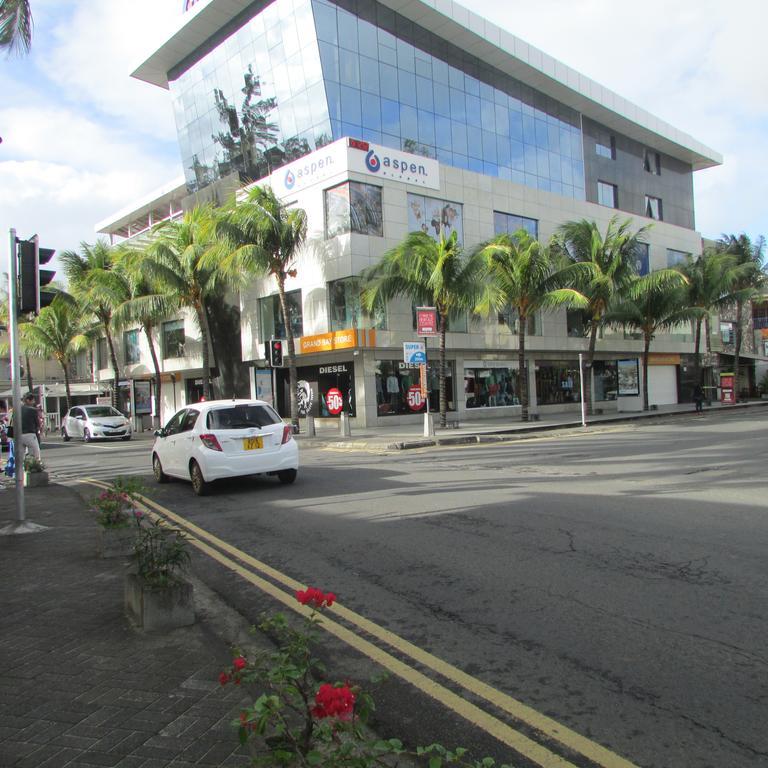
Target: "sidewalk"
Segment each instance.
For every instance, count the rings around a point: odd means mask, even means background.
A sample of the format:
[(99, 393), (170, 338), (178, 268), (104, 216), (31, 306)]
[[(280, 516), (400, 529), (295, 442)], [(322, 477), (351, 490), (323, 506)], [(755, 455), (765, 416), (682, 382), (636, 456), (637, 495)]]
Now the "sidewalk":
[[(236, 730), (229, 724), (238, 715), (242, 692), (232, 686), (221, 688), (217, 675), (232, 662), (228, 644), (213, 632), (213, 622), (198, 602), (198, 624), (163, 635), (148, 635), (134, 629), (123, 615), (123, 560), (101, 560), (96, 555), (96, 527), (80, 495), (70, 487), (53, 486), (25, 489), (27, 520), (50, 527), (41, 533), (0, 536), (0, 764), (4, 768), (79, 768), (101, 766), (124, 768), (219, 768), (251, 765), (238, 746)], [(15, 518), (15, 491), (10, 489), (0, 490), (0, 528)]]

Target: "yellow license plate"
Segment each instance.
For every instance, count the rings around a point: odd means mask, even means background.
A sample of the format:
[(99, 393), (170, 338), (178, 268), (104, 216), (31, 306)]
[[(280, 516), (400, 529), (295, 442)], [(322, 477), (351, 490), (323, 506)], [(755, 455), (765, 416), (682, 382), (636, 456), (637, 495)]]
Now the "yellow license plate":
[(255, 437), (243, 438), (243, 444), (244, 450), (250, 450), (259, 449), (263, 448), (263, 438), (259, 436), (260, 437)]

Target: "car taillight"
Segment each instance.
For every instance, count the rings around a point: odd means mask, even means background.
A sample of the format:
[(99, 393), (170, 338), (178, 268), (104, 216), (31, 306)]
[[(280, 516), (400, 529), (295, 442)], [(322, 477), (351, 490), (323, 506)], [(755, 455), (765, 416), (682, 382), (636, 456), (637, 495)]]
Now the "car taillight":
[(204, 446), (212, 450), (218, 451), (222, 451), (222, 449), (217, 438), (215, 434), (201, 434), (199, 437)]
[(285, 444), (291, 440), (293, 435), (293, 429), (292, 425), (285, 425), (284, 427), (282, 439), (280, 444)]

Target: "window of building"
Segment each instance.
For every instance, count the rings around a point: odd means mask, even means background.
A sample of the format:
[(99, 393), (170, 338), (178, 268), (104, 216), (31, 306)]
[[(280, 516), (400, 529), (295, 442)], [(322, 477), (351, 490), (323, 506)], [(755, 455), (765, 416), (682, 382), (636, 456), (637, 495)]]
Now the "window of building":
[(494, 211), (494, 234), (512, 234), (522, 229), (534, 238), (538, 238), (538, 220), (518, 215)]
[[(407, 364), (400, 360), (378, 360), (376, 366), (377, 412), (379, 416), (420, 413), (424, 412), (426, 403), (417, 392), (420, 388), (420, 370), (418, 365)], [(434, 355), (434, 359), (428, 360), (427, 371), (427, 387), (429, 395), (429, 407), (431, 412), (437, 412), (439, 408), (439, 363), (437, 359), (437, 350), (431, 349), (428, 354)], [(448, 403), (448, 410), (456, 410), (454, 361), (446, 361), (446, 396)]]
[(601, 137), (596, 140), (595, 149), (597, 155), (601, 157), (614, 160), (616, 156), (615, 141), (615, 137), (612, 136), (608, 137)]
[(480, 367), (464, 367), (464, 389), (467, 408), (498, 407), (519, 405), (519, 377), (517, 368), (484, 366)]
[(577, 361), (537, 361), (535, 374), (538, 405), (547, 405), (580, 402), (580, 388), (579, 367)]
[(592, 366), (594, 387), (594, 397), (595, 401), (607, 401), (616, 400), (617, 396), (618, 382), (618, 374), (616, 361), (594, 361)]
[(753, 326), (755, 330), (768, 329), (768, 303), (754, 303), (752, 310)]
[(177, 320), (162, 323), (162, 345), (164, 358), (176, 358), (183, 357), (185, 353), (185, 341), (184, 320)]
[(326, 238), (331, 238), (341, 234), (351, 233), (383, 237), (382, 191), (380, 187), (358, 182), (348, 181), (325, 191), (325, 226)]
[(408, 215), (408, 228), (410, 232), (421, 231), (428, 233), (434, 240), (439, 240), (441, 233), (447, 238), (455, 231), (459, 243), (463, 243), (463, 206), (458, 203), (408, 193), (407, 197)]
[(645, 215), (650, 218), (661, 221), (663, 219), (662, 204), (662, 200), (659, 198), (646, 195), (645, 198)]
[[(512, 333), (518, 334), (519, 330), (518, 314), (516, 309), (508, 304), (505, 308), (498, 312), (498, 321), (499, 325), (506, 325)], [(541, 335), (541, 324), (538, 312), (531, 315), (527, 318), (528, 326), (526, 331), (526, 335), (533, 336)]]
[(636, 243), (634, 268), (636, 273), (640, 276), (646, 275), (650, 272), (649, 261), (649, 245), (646, 243)]
[(362, 284), (359, 277), (350, 277), (328, 283), (329, 321), (329, 329), (333, 331), (354, 328), (369, 327), (380, 329), (386, 329), (386, 312), (383, 303), (375, 307), (371, 317), (364, 312), (361, 305)]
[[(287, 338), (286, 326), (283, 320), (279, 294), (274, 294), (259, 300), (260, 337), (265, 341), (271, 338), (283, 339)], [(301, 290), (286, 292), (286, 301), (293, 337), (297, 338), (303, 336), (303, 319)]]
[(139, 333), (138, 328), (124, 332), (123, 340), (125, 364), (134, 364), (140, 362)]
[(720, 321), (720, 333), (723, 344), (733, 344), (735, 339), (735, 322), (730, 322)]
[(661, 170), (660, 155), (659, 153), (648, 149), (644, 149), (643, 160), (643, 166), (645, 171), (655, 175), (660, 175)]
[(599, 204), (607, 207), (618, 208), (617, 189), (616, 185), (601, 181), (597, 181), (598, 202)]
[(667, 267), (672, 268), (682, 266), (686, 264), (691, 254), (690, 253), (668, 248), (667, 251)]
[(588, 331), (588, 318), (586, 314), (583, 310), (567, 310), (567, 336), (575, 338), (582, 338), (586, 336)]
[(97, 367), (99, 370), (107, 368), (109, 364), (108, 359), (107, 341), (106, 338), (98, 338), (96, 346), (96, 353)]

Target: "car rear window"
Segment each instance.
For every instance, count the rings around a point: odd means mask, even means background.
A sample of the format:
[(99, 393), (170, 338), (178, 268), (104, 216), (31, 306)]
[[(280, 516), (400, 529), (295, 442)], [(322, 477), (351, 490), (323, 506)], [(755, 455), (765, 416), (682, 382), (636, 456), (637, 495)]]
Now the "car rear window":
[(212, 429), (239, 429), (251, 427), (262, 427), (282, 422), (280, 418), (273, 409), (265, 405), (257, 405), (242, 404), (229, 407), (216, 409), (209, 412), (207, 418), (207, 428)]

